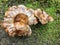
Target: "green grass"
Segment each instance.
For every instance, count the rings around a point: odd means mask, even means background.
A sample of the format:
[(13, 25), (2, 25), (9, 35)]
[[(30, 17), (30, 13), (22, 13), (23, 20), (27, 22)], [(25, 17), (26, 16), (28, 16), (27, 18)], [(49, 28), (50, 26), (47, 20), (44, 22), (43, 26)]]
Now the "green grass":
[[(51, 5), (49, 6), (51, 7), (46, 7), (46, 5), (43, 5), (38, 2), (37, 1), (32, 3), (33, 2), (19, 2), (19, 0), (13, 0), (15, 1), (11, 0), (10, 1), (8, 0), (7, 0), (3, 1), (5, 0), (0, 0), (0, 20), (3, 20), (3, 17), (5, 12), (10, 6), (22, 4), (26, 5), (28, 8), (32, 8), (35, 9), (40, 8), (44, 10), (55, 19), (53, 20), (55, 21), (51, 22), (47, 23), (49, 24), (43, 25), (39, 23), (36, 25), (32, 25), (31, 27), (33, 32), (31, 36), (29, 37), (9, 37), (8, 34), (4, 31), (5, 30), (0, 27), (0, 44), (3, 45), (8, 45), (6, 44), (10, 45), (14, 45), (12, 44), (17, 45), (60, 45), (60, 13), (58, 16), (56, 13), (57, 10), (55, 4)], [(59, 2), (59, 1), (58, 0), (58, 2)]]

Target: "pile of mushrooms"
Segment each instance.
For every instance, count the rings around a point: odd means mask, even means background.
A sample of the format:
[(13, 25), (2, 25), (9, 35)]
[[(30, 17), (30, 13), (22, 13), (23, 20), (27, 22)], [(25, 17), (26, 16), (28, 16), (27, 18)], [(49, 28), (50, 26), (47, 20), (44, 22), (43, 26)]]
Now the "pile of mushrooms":
[[(5, 13), (3, 23), (1, 23), (2, 26), (9, 35), (10, 36), (14, 37), (14, 36), (18, 35), (19, 36), (30, 36), (32, 32), (31, 27), (30, 29), (30, 25), (35, 25), (39, 22), (38, 21), (42, 24), (47, 24), (49, 22), (53, 21), (53, 18), (50, 16), (44, 11), (43, 11), (40, 9), (35, 10), (30, 8), (30, 9), (26, 7), (23, 5), (19, 5), (17, 6), (13, 6), (8, 9)], [(38, 19), (38, 20), (37, 21), (37, 19)]]

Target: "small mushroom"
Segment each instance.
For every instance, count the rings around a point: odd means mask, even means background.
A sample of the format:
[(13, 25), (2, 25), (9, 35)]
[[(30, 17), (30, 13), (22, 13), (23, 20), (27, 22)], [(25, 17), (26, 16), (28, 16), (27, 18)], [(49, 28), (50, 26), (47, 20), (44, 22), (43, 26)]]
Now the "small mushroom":
[(41, 23), (41, 24), (45, 24), (49, 22), (47, 21), (53, 21), (53, 18), (46, 13), (47, 12), (40, 10), (42, 9), (38, 9), (36, 10), (35, 11), (35, 15), (39, 20)]

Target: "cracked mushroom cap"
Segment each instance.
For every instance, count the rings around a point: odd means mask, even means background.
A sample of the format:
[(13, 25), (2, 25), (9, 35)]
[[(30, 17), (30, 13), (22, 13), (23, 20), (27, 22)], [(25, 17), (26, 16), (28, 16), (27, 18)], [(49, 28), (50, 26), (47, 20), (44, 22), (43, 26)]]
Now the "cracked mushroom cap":
[[(31, 19), (32, 18), (36, 18), (33, 16), (32, 11), (31, 12), (27, 10), (27, 8), (23, 5), (19, 5), (17, 6), (13, 6), (8, 9), (9, 10), (5, 12), (4, 20), (3, 25), (5, 29), (6, 33), (7, 31), (9, 35), (12, 36), (19, 35), (17, 36), (27, 35), (31, 35), (32, 32), (31, 29), (28, 24), (32, 21), (28, 19), (30, 18), (29, 15), (31, 16), (32, 15)], [(33, 25), (35, 22), (32, 22)], [(33, 19), (35, 20), (37, 19)], [(28, 14), (27, 15), (27, 13), (28, 13)], [(16, 17), (18, 18), (15, 18)], [(17, 33), (18, 32), (20, 33)]]

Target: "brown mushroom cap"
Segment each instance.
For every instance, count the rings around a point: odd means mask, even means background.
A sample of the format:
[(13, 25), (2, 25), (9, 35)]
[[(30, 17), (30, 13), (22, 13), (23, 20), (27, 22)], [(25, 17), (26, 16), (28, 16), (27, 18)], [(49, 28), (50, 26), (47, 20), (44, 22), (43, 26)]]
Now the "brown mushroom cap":
[[(25, 14), (27, 14), (26, 10), (27, 12), (27, 8), (23, 5), (19, 5), (17, 6), (13, 6), (8, 9), (9, 10), (5, 12), (4, 20), (3, 24), (6, 29), (5, 28), (6, 33), (7, 31), (9, 35), (12, 36), (16, 35), (16, 33), (19, 37), (20, 34), (22, 37), (22, 34), (25, 35), (29, 35), (28, 32), (30, 31), (31, 32), (31, 30), (28, 24), (28, 16)], [(19, 33), (17, 33), (17, 32), (18, 32)], [(24, 33), (25, 34), (23, 34), (23, 33)], [(31, 34), (32, 33), (30, 33), (30, 34)]]

